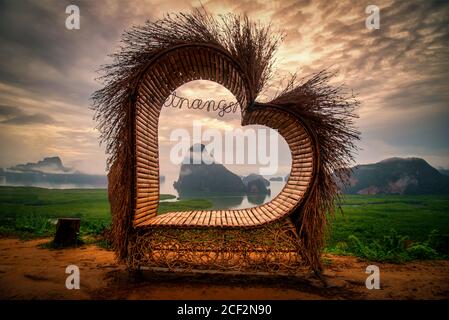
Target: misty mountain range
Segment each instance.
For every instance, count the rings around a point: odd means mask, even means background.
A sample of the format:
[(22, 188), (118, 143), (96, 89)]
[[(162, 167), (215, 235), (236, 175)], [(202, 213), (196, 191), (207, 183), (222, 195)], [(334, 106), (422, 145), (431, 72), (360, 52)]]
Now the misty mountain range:
[(8, 169), (11, 171), (26, 172), (33, 172), (40, 173), (38, 172), (47, 173), (73, 173), (73, 169), (63, 166), (61, 159), (56, 156), (54, 157), (47, 157), (42, 160), (37, 162), (38, 163), (33, 163), (19, 164)]
[(54, 157), (47, 157), (40, 161), (33, 163), (19, 164), (6, 169), (0, 168), (0, 185), (19, 186), (31, 186), (53, 188), (107, 188), (107, 179), (105, 175), (97, 175), (85, 174), (64, 166), (60, 158), (56, 156)]
[[(348, 186), (342, 188), (344, 193), (351, 194), (365, 194), (369, 195), (376, 194), (444, 194), (449, 195), (449, 170), (437, 170), (421, 158), (391, 158), (376, 163), (356, 166), (352, 168), (352, 172)], [(107, 188), (107, 179), (105, 175), (96, 175), (86, 174), (64, 166), (60, 158), (56, 156), (46, 158), (35, 163), (19, 164), (6, 169), (0, 168), (0, 185), (25, 186), (33, 186), (53, 188)], [(257, 184), (250, 183), (249, 190), (257, 188), (261, 190), (265, 187), (269, 187), (269, 181), (261, 177), (257, 180), (253, 174), (246, 177), (239, 177), (224, 167), (217, 168), (218, 164), (205, 171), (193, 164), (180, 170), (180, 178), (176, 183), (177, 189), (184, 189), (192, 183), (201, 181), (201, 188), (214, 192), (221, 192), (223, 188), (228, 189), (233, 185), (238, 188), (233, 191), (248, 192), (248, 182), (255, 180)], [(184, 173), (195, 173), (187, 177)], [(268, 179), (275, 182), (280, 179)], [(210, 173), (211, 179), (205, 178)], [(161, 182), (165, 177), (161, 176)], [(229, 182), (227, 187), (225, 182)]]

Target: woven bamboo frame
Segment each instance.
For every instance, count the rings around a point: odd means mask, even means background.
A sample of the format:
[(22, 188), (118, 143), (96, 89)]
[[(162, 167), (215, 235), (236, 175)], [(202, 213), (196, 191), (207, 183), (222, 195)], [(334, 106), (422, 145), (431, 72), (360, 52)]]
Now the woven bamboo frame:
[[(291, 248), (290, 252), (298, 256), (286, 264), (298, 265), (299, 260), (316, 271), (321, 269), (320, 253), (324, 243), (324, 234), (328, 214), (333, 214), (339, 195), (336, 178), (344, 182), (348, 175), (347, 167), (353, 160), (354, 142), (360, 135), (353, 126), (354, 110), (359, 101), (344, 93), (344, 87), (334, 87), (329, 84), (332, 73), (323, 71), (297, 82), (294, 76), (284, 90), (268, 103), (256, 103), (257, 96), (266, 86), (272, 74), (273, 57), (281, 38), (272, 34), (269, 28), (250, 22), (248, 18), (231, 15), (223, 16), (220, 22), (202, 9), (192, 13), (169, 16), (157, 22), (148, 22), (143, 26), (133, 28), (123, 35), (124, 44), (113, 63), (104, 67), (106, 86), (93, 94), (94, 107), (102, 141), (107, 143), (109, 174), (109, 196), (112, 214), (112, 240), (119, 259), (134, 268), (147, 264), (158, 266), (180, 265), (186, 268), (199, 265), (203, 268), (226, 268), (221, 252), (232, 252), (235, 256), (227, 258), (236, 263), (228, 268), (260, 268), (261, 251), (267, 252), (277, 251), (279, 259), (283, 255), (281, 247)], [(233, 93), (241, 107), (242, 125), (261, 124), (278, 130), (288, 143), (292, 156), (292, 166), (290, 178), (279, 195), (269, 203), (253, 208), (241, 210), (218, 210), (171, 213), (157, 216), (159, 197), (158, 120), (162, 105), (169, 94), (182, 84), (199, 79), (215, 81)], [(261, 246), (264, 238), (273, 240)], [(195, 258), (209, 262), (198, 264)], [(236, 240), (229, 246), (229, 237)]]
[[(141, 78), (135, 108), (134, 123), (135, 151), (135, 192), (134, 227), (167, 225), (171, 226), (212, 227), (216, 226), (237, 227), (248, 227), (266, 224), (277, 220), (291, 213), (299, 204), (312, 180), (314, 167), (314, 146), (310, 136), (298, 118), (285, 111), (262, 105), (248, 110), (245, 103), (252, 98), (247, 96), (249, 84), (237, 63), (221, 50), (210, 45), (191, 44), (179, 46), (163, 51), (152, 60)], [(279, 195), (269, 203), (245, 210), (195, 211), (177, 213), (169, 213), (156, 217), (159, 199), (159, 176), (158, 121), (163, 103), (174, 90), (183, 84), (198, 79), (207, 79), (221, 84), (235, 94), (241, 106), (244, 106), (242, 110), (242, 125), (258, 124), (267, 126), (278, 131), (286, 140), (292, 153), (291, 173), (288, 182)]]
[[(159, 53), (148, 65), (139, 82), (133, 117), (133, 124), (135, 144), (135, 202), (133, 223), (136, 228), (147, 230), (131, 244), (129, 265), (135, 267), (143, 263), (147, 265), (177, 267), (181, 265), (186, 268), (197, 267), (223, 268), (226, 264), (233, 268), (246, 268), (257, 265), (257, 270), (262, 268), (260, 262), (266, 266), (274, 266), (273, 261), (281, 261), (280, 264), (287, 265), (285, 260), (275, 255), (286, 255), (288, 261), (295, 260), (294, 266), (301, 265), (298, 260), (299, 255), (298, 239), (292, 234), (281, 242), (280, 247), (290, 248), (287, 253), (279, 249), (278, 237), (272, 240), (272, 245), (267, 248), (251, 241), (244, 241), (245, 229), (270, 225), (283, 218), (282, 226), (288, 224), (284, 218), (291, 214), (300, 204), (314, 178), (316, 158), (316, 148), (311, 136), (299, 119), (287, 111), (272, 106), (259, 104), (246, 106), (253, 99), (247, 94), (252, 91), (247, 89), (250, 85), (240, 67), (226, 52), (214, 46), (205, 44), (191, 44), (172, 47)], [(233, 93), (242, 107), (242, 125), (258, 124), (267, 126), (278, 131), (288, 144), (292, 155), (291, 171), (290, 176), (284, 188), (273, 200), (265, 204), (248, 209), (171, 212), (157, 216), (159, 197), (159, 176), (158, 121), (163, 103), (172, 92), (185, 83), (201, 79), (205, 79), (221, 84)], [(227, 244), (219, 235), (215, 241), (202, 241), (202, 237), (197, 237), (199, 228), (220, 228), (219, 232), (224, 238), (231, 233), (236, 241)], [(271, 238), (273, 228), (263, 227), (258, 234), (264, 234), (263, 238)], [(251, 254), (248, 253), (254, 245), (261, 247)], [(180, 241), (180, 239), (188, 234), (191, 241)], [(174, 230), (183, 228), (196, 229), (196, 232), (190, 231)], [(163, 233), (148, 230), (165, 228)], [(161, 236), (172, 231), (172, 237)], [(282, 233), (282, 228), (277, 227), (277, 234)], [(244, 229), (239, 232), (229, 229)], [(210, 230), (208, 235), (217, 233)], [(172, 239), (164, 241), (164, 237)], [(198, 266), (198, 261), (204, 262)]]

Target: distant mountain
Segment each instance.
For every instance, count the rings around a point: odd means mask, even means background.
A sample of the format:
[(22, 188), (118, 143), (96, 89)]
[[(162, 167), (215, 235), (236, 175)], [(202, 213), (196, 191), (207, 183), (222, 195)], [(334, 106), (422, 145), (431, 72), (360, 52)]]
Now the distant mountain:
[(200, 164), (182, 164), (178, 180), (174, 182), (173, 186), (181, 196), (184, 194), (201, 192), (204, 193), (238, 193), (240, 194), (245, 193), (245, 187), (239, 176), (233, 173), (221, 164), (215, 164), (217, 163), (209, 164), (202, 163)]
[(246, 188), (246, 192), (249, 194), (270, 194), (270, 189), (266, 188), (270, 186), (270, 182), (262, 176), (257, 174), (251, 174), (247, 176), (242, 178), (242, 182), (243, 182)]
[[(227, 193), (244, 194), (246, 190), (245, 186), (239, 176), (233, 173), (221, 164), (213, 163), (213, 160), (206, 150), (204, 145), (195, 145), (190, 148), (190, 163), (182, 163), (178, 180), (174, 182), (173, 186), (178, 192), (180, 196), (193, 193)], [(204, 159), (210, 160), (205, 163)], [(194, 159), (198, 163), (193, 163)]]
[(72, 169), (67, 167), (63, 166), (61, 159), (57, 156), (52, 157), (46, 157), (42, 160), (35, 163), (30, 162), (25, 164), (19, 164), (8, 169), (12, 171), (25, 172), (29, 172), (52, 173), (66, 173), (72, 171)]
[(244, 176), (242, 179), (242, 181), (247, 187), (248, 183), (249, 183), (253, 181), (258, 180), (262, 181), (263, 185), (267, 187), (270, 186), (270, 182), (262, 176), (257, 174), (252, 173), (247, 176)]
[(18, 164), (7, 169), (0, 168), (0, 185), (17, 186), (31, 186), (53, 188), (103, 188), (107, 187), (107, 179), (106, 175), (95, 175), (80, 173), (64, 166), (61, 159), (57, 157), (47, 157), (42, 160), (35, 163)]
[(344, 188), (344, 192), (350, 194), (449, 194), (449, 176), (444, 175), (421, 158), (390, 158), (377, 163), (364, 165), (358, 165), (354, 167), (348, 186)]
[(444, 175), (449, 176), (449, 169), (441, 169), (438, 171)]
[(271, 181), (277, 181), (275, 182), (280, 181), (284, 181), (284, 178), (282, 177), (272, 177), (268, 180)]

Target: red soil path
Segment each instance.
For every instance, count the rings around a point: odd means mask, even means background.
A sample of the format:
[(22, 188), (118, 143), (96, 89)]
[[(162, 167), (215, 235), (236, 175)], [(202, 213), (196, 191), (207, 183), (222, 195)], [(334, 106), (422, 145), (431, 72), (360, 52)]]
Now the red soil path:
[[(449, 261), (422, 261), (399, 265), (382, 263), (372, 263), (380, 266), (381, 278), (381, 290), (368, 290), (365, 286), (365, 269), (370, 263), (356, 258), (326, 255), (326, 269), (325, 274), (330, 286), (324, 287), (319, 281), (307, 276), (306, 281), (272, 280), (268, 278), (244, 281), (221, 281), (214, 275), (206, 275), (202, 279), (178, 278), (151, 275), (149, 281), (131, 282), (124, 267), (116, 264), (113, 252), (90, 245), (72, 249), (56, 250), (43, 249), (37, 246), (50, 240), (48, 239), (25, 241), (14, 239), (0, 239), (0, 299), (186, 299), (449, 299)], [(68, 264), (75, 264), (80, 268), (81, 280), (81, 290), (68, 290), (65, 286), (66, 276), (65, 269)]]

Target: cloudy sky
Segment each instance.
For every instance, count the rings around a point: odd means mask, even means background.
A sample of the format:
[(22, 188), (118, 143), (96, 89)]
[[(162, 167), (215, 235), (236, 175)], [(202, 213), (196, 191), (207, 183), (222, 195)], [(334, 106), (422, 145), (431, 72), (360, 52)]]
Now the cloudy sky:
[[(305, 75), (327, 68), (339, 70), (338, 83), (344, 83), (356, 93), (361, 103), (357, 124), (362, 134), (357, 163), (369, 163), (393, 156), (421, 156), (434, 166), (449, 168), (449, 1), (312, 1), (287, 1), (203, 0), (202, 4), (212, 13), (221, 14), (229, 12), (241, 13), (284, 30), (286, 37), (278, 51), (276, 66), (280, 77), (293, 72)], [(166, 13), (189, 10), (200, 5), (199, 1), (177, 1), (165, 0), (135, 1), (102, 0), (94, 1), (56, 0), (50, 1), (0, 0), (0, 167), (7, 167), (20, 163), (39, 160), (46, 156), (60, 155), (65, 165), (87, 173), (104, 173), (105, 166), (104, 148), (100, 147), (89, 99), (90, 95), (102, 85), (96, 79), (99, 66), (110, 61), (107, 55), (117, 50), (122, 32), (130, 26), (160, 19)], [(160, 120), (161, 158), (166, 157), (169, 151), (167, 141), (172, 127), (191, 127), (191, 120), (201, 121), (205, 127), (237, 127), (240, 123), (237, 115), (219, 118), (216, 114), (198, 111), (192, 111), (176, 117), (176, 112), (165, 109)], [(183, 96), (233, 100), (231, 95), (217, 84), (201, 81), (187, 84), (176, 91)], [(71, 4), (79, 5), (81, 13), (81, 30), (65, 29), (66, 7)], [(371, 3), (380, 7), (380, 30), (368, 30), (365, 26), (365, 7)]]

